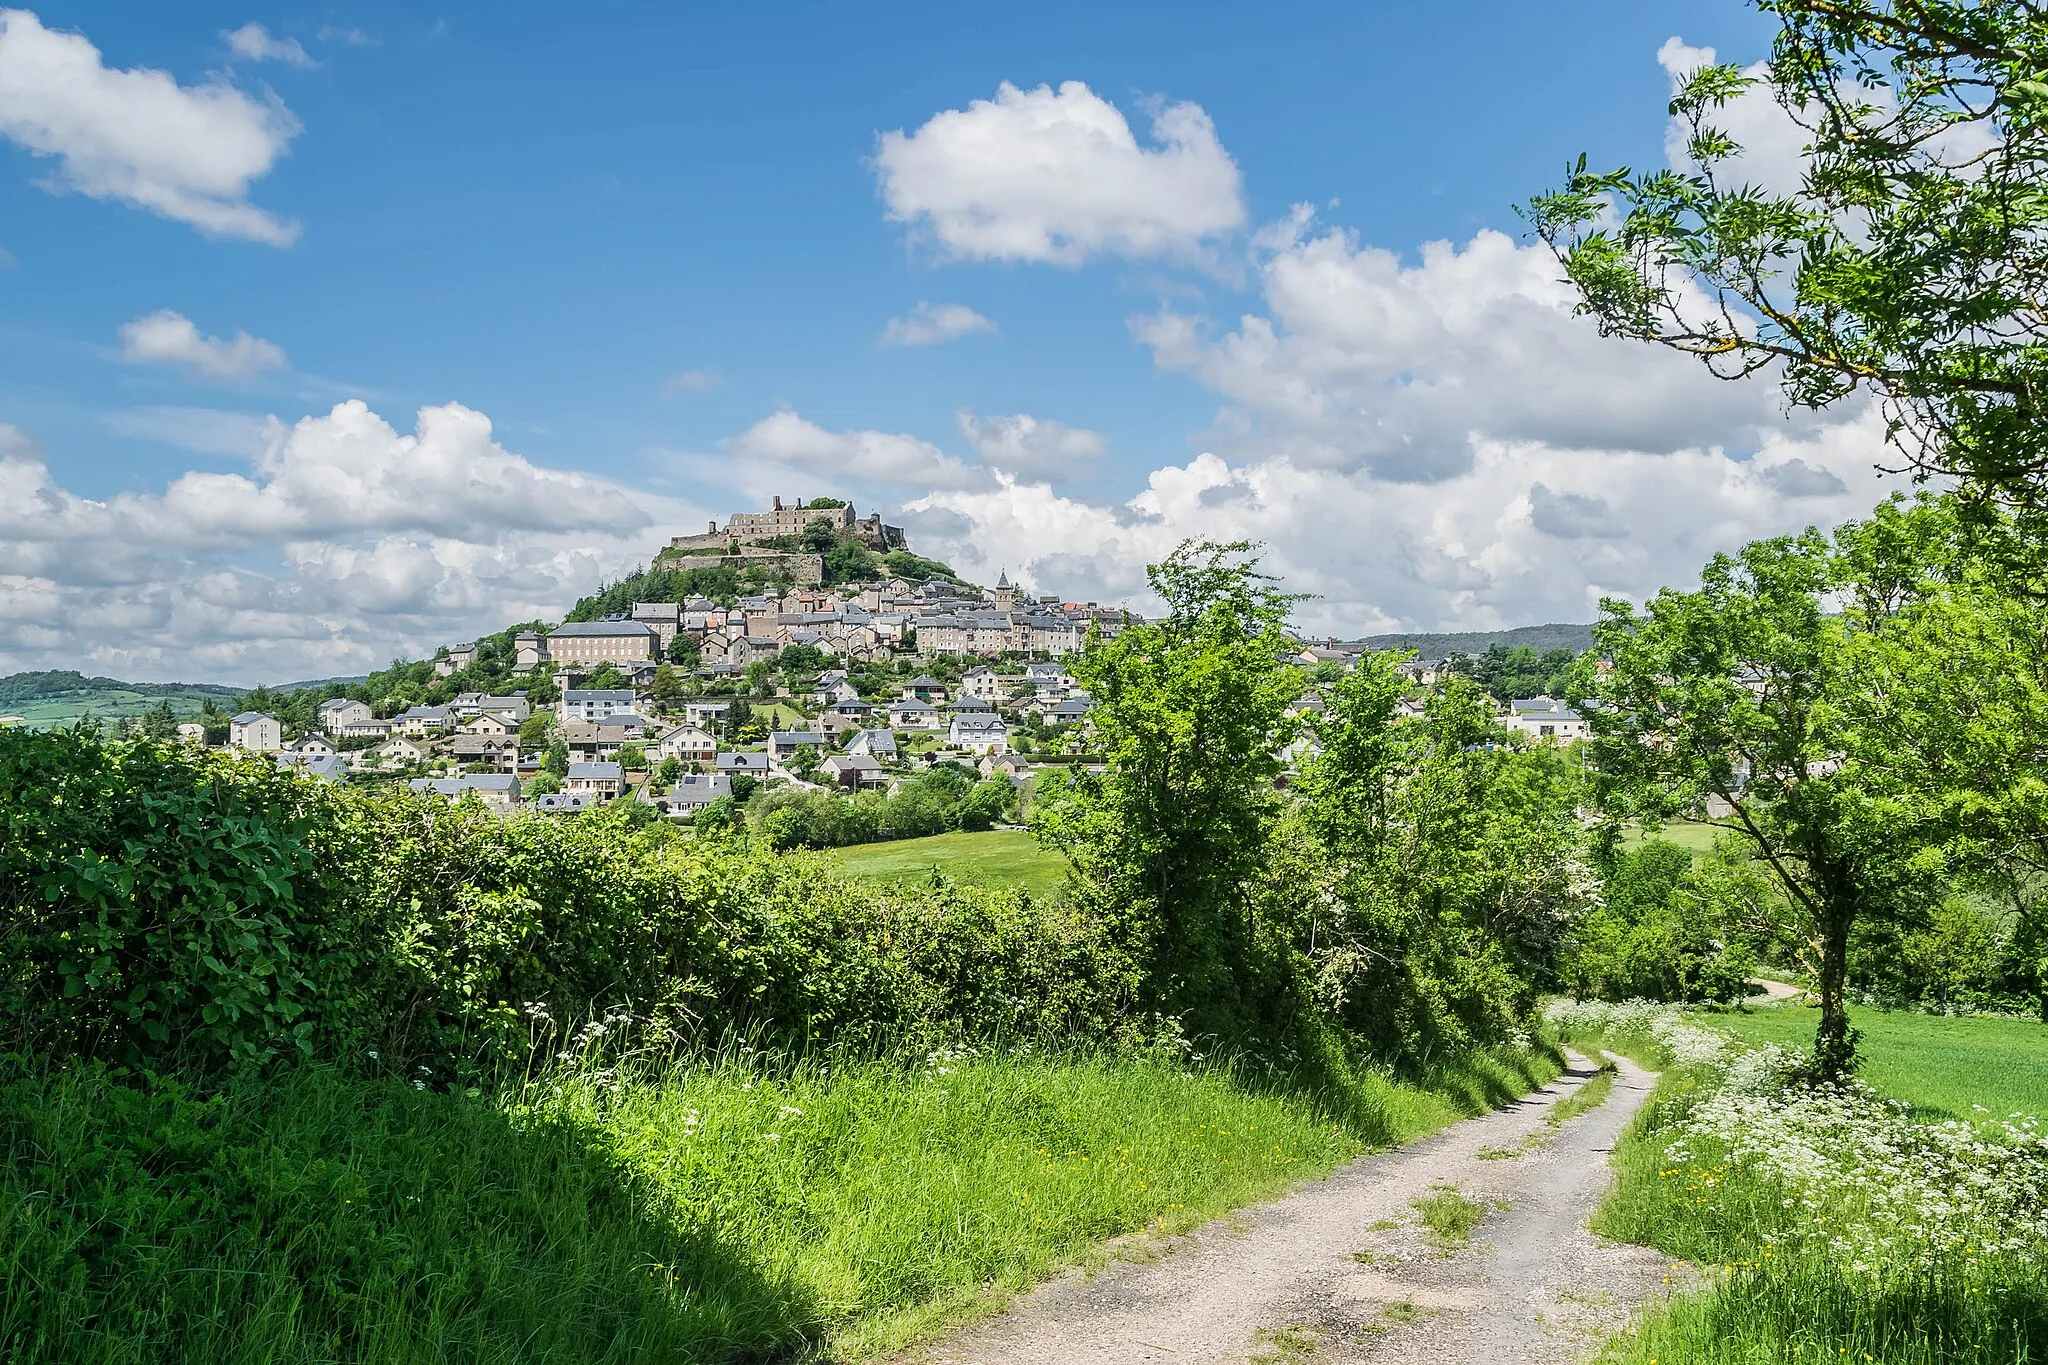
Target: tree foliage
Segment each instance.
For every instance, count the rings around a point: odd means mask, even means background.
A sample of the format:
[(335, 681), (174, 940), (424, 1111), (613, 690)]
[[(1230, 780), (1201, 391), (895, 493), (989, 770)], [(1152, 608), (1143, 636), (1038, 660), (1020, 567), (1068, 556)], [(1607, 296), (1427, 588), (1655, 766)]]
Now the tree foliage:
[[(1791, 403), (1821, 408), (1861, 389), (1880, 395), (1910, 459), (1922, 472), (1950, 473), (2031, 509), (2047, 485), (2048, 255), (2041, 247), (2048, 209), (2048, 23), (2033, 0), (1756, 0), (1781, 25), (1772, 56), (1761, 78), (1728, 64), (1704, 66), (1684, 81), (1669, 109), (1685, 130), (1686, 166), (1647, 172), (1589, 170), (1582, 156), (1560, 187), (1530, 201), (1530, 222), (1559, 255), (1586, 311), (1610, 334), (1639, 338), (1699, 356), (1723, 378), (1776, 372)], [(1766, 187), (1738, 179), (1739, 145), (1718, 122), (1729, 101), (1761, 82), (1806, 138), (1799, 185)]]

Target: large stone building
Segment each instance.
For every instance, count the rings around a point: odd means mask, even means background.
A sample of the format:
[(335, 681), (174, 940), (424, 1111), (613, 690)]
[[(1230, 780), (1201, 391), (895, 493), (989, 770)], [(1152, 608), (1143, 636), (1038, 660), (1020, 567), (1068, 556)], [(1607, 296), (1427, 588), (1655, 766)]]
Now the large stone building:
[(734, 512), (722, 530), (714, 521), (704, 535), (675, 537), (670, 548), (683, 553), (712, 551), (747, 556), (749, 549), (762, 558), (782, 550), (771, 542), (800, 537), (812, 521), (823, 519), (839, 534), (878, 552), (908, 547), (903, 529), (883, 524), (877, 514), (861, 519), (851, 505), (827, 507), (807, 506), (802, 500), (786, 505), (778, 495), (767, 512)]
[(609, 663), (622, 665), (654, 660), (658, 637), (655, 629), (645, 622), (621, 619), (609, 619), (600, 621), (567, 623), (547, 635), (545, 659), (554, 663), (571, 667)]

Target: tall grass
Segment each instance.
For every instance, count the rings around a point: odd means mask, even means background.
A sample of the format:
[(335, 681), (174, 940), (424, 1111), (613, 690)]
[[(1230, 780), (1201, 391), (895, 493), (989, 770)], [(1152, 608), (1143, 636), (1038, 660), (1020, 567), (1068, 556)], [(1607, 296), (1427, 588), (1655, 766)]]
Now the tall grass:
[(0, 1087), (0, 1359), (63, 1362), (733, 1361), (818, 1352), (852, 1356), (883, 1349), (1003, 1297), (1123, 1232), (1179, 1229), (1327, 1170), (1374, 1144), (1412, 1136), (1468, 1112), (1496, 1086), (1519, 1092), (1552, 1070), (1544, 1057), (1474, 1059), (1433, 1091), (1364, 1072), (1313, 1095), (1279, 1077), (1163, 1059), (938, 1053), (920, 1063), (789, 1061), (736, 1052), (687, 1064), (568, 1067), (496, 1094), (448, 1093), (312, 1067), (202, 1095), (180, 1085), (91, 1069), (24, 1074)]
[[(1993, 1217), (1952, 1230), (1958, 1216), (1930, 1205), (1949, 1196), (1989, 1207), (1999, 1199), (1945, 1185), (1901, 1219), (1895, 1189), (1924, 1183), (1908, 1144), (1885, 1147), (1865, 1141), (1887, 1121), (1907, 1135), (1925, 1132), (1876, 1102), (1803, 1092), (1845, 1124), (1878, 1123), (1878, 1129), (1844, 1127), (1831, 1150), (1823, 1128), (1783, 1141), (1821, 1144), (1822, 1151), (1783, 1150), (1766, 1107), (1769, 1088), (1756, 1080), (1759, 1058), (1711, 1057), (1701, 1030), (1670, 1011), (1634, 1006), (1553, 1009), (1553, 1019), (1610, 1017), (1620, 1027), (1600, 1044), (1667, 1067), (1615, 1153), (1617, 1186), (1593, 1219), (1596, 1233), (1653, 1247), (1707, 1268), (1708, 1286), (1653, 1308), (1601, 1357), (1609, 1365), (1765, 1365), (1841, 1361), (1920, 1365), (1954, 1361), (2021, 1365), (2048, 1360), (2048, 1294), (2038, 1245)], [(2019, 1131), (1951, 1125), (1946, 1131), (1955, 1143), (2030, 1144)], [(1711, 1102), (1727, 1094), (1754, 1096), (1711, 1122), (1697, 1122)], [(1889, 1172), (1861, 1165), (1864, 1146), (1898, 1153)], [(2000, 1147), (1979, 1149), (1985, 1166), (1959, 1173), (1958, 1185), (1989, 1176)], [(1846, 1177), (1824, 1173), (1829, 1154), (1857, 1168)], [(1729, 1113), (1752, 1113), (1763, 1127), (1729, 1128)], [(1786, 1171), (1814, 1172), (1804, 1183), (1788, 1183)], [(1996, 1066), (1996, 1052), (1974, 1059), (1978, 1067)], [(1970, 1058), (1949, 1057), (1947, 1069), (1967, 1068)]]

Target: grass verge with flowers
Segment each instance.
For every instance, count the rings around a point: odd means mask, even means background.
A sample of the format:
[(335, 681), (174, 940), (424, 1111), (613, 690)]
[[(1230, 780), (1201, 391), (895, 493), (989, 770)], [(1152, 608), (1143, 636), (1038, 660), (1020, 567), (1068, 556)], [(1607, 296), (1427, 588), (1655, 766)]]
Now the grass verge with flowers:
[(1371, 1146), (1416, 1136), (1472, 1111), (1474, 1094), (1527, 1089), (1556, 1070), (1541, 1054), (1480, 1055), (1430, 1089), (1363, 1072), (1317, 1098), (1248, 1068), (1178, 1056), (1052, 1056), (950, 1049), (916, 1062), (788, 1060), (742, 1050), (686, 1063), (576, 1061), (500, 1092), (427, 1088), (312, 1065), (201, 1092), (166, 1078), (118, 1076), (98, 1066), (18, 1073), (0, 1086), (0, 1356), (13, 1362), (726, 1361), (871, 1354), (982, 1308), (1129, 1231), (1175, 1231), (1328, 1170)]
[(1593, 1224), (1602, 1235), (1651, 1245), (1714, 1269), (1710, 1287), (1652, 1310), (1606, 1357), (1617, 1365), (1865, 1360), (1905, 1365), (1972, 1360), (2017, 1365), (2048, 1360), (2048, 1132), (2031, 1116), (1970, 1122), (1922, 1114), (1863, 1085), (1812, 1086), (1799, 1079), (1799, 1055), (1775, 1044), (1746, 1049), (1672, 1008), (1633, 1002), (1619, 1006), (1572, 1003), (1552, 1008), (1552, 1024), (1567, 1038), (1590, 1041), (1608, 1034), (1654, 1047), (1666, 1072), (1614, 1157), (1620, 1182)]

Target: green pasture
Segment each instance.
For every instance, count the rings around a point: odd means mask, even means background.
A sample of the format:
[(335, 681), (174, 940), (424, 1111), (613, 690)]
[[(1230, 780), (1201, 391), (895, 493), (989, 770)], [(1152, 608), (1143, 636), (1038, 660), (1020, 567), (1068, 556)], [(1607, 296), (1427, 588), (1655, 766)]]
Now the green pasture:
[[(1985, 1117), (1972, 1106), (1981, 1106), (2000, 1119), (2019, 1112), (2048, 1117), (2048, 1026), (2027, 1018), (1977, 1017), (1950, 1018), (1914, 1013), (1861, 1009), (1851, 1011), (1851, 1024), (1862, 1033), (1860, 1077), (1884, 1093), (1925, 1109), (1964, 1119)], [(1804, 1005), (1782, 1005), (1712, 1013), (1706, 1022), (1746, 1040), (1803, 1047), (1811, 1043), (1818, 1011)]]
[[(59, 695), (0, 704), (0, 716), (10, 717), (26, 728), (41, 729), (65, 728), (88, 715), (108, 723), (125, 718), (139, 717), (155, 709), (165, 696), (118, 689), (93, 689)], [(198, 714), (207, 700), (226, 705), (221, 697), (195, 691), (174, 693), (167, 696), (173, 710), (182, 720)]]
[[(1663, 825), (1651, 837), (1690, 849), (1697, 855), (1711, 852), (1716, 839), (1724, 830), (1724, 826), (1708, 822), (1677, 821)], [(1634, 849), (1647, 840), (1641, 826), (1631, 824), (1624, 829), (1621, 842), (1623, 848)]]
[(1021, 886), (1037, 897), (1057, 893), (1065, 878), (1066, 862), (1061, 855), (1041, 848), (1031, 834), (1019, 830), (945, 834), (826, 850), (825, 855), (846, 876), (898, 885), (928, 882), (935, 870), (954, 881), (992, 886)]

